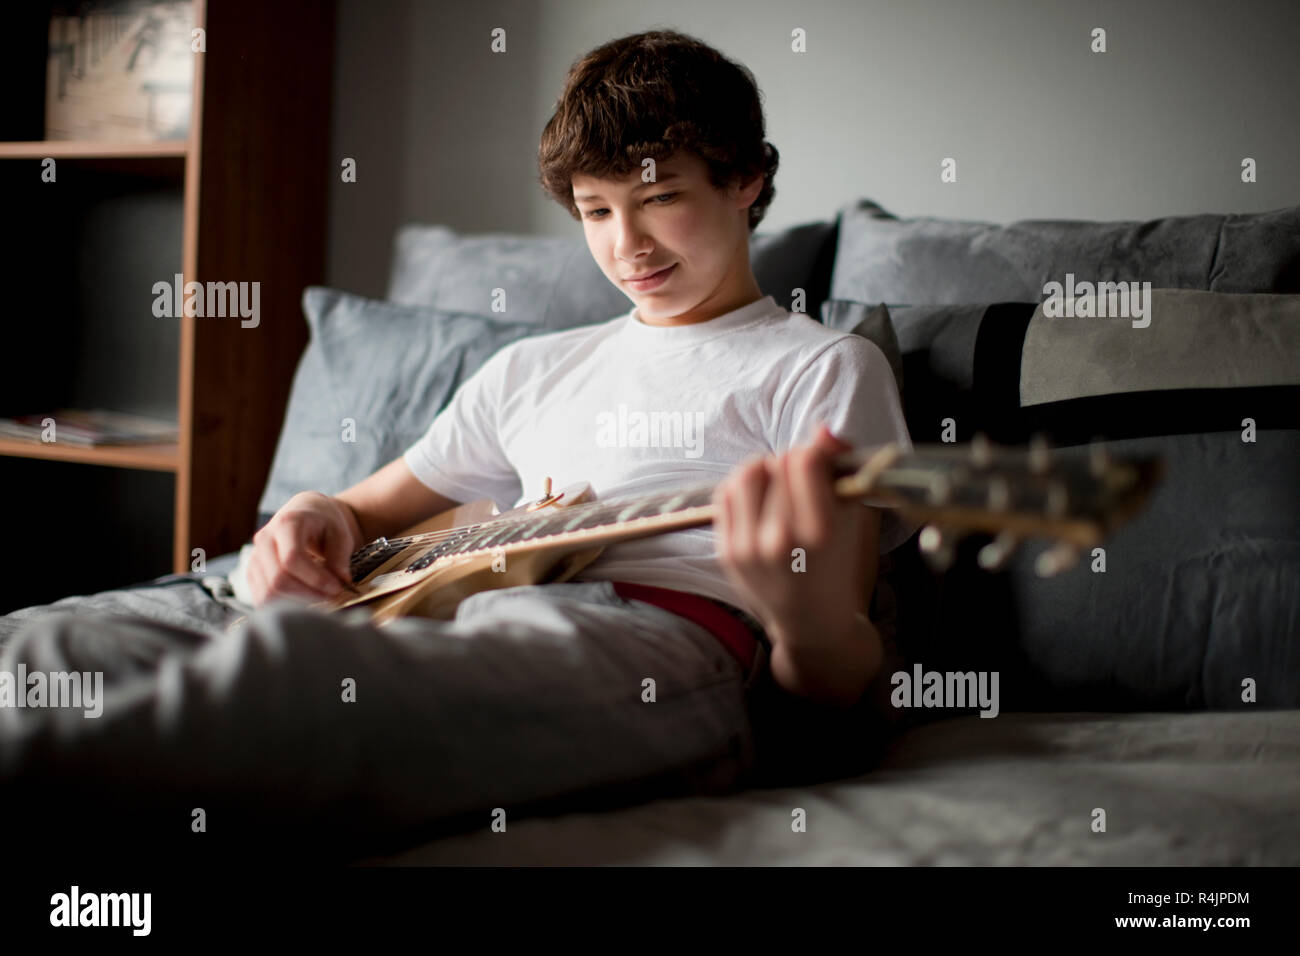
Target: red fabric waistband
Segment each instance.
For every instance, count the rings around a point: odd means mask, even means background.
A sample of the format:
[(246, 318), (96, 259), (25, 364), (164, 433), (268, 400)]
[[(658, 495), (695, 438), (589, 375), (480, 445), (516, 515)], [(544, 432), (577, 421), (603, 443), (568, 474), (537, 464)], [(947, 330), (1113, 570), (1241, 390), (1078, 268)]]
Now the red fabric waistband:
[(617, 594), (627, 600), (640, 600), (658, 606), (695, 622), (714, 634), (737, 660), (748, 675), (757, 652), (757, 641), (753, 633), (743, 622), (710, 599), (691, 593), (667, 588), (617, 581), (612, 583)]

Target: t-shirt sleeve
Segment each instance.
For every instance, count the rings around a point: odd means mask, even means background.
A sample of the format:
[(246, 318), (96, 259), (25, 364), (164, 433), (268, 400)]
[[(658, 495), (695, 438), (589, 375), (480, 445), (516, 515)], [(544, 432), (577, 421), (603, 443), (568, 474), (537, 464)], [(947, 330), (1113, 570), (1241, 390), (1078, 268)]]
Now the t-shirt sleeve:
[[(899, 445), (903, 453), (911, 450), (912, 446), (895, 380), (883, 351), (869, 339), (849, 334), (824, 349), (798, 373), (779, 412), (774, 450), (780, 454), (811, 441), (817, 424), (824, 421), (835, 435), (862, 451), (893, 443)], [(885, 508), (882, 513), (879, 553), (884, 554), (906, 541), (919, 527), (918, 523), (904, 520), (896, 511)], [(886, 502), (868, 497), (862, 501), (865, 506), (883, 507)]]
[(523, 493), (519, 476), (507, 458), (501, 444), (498, 426), (502, 395), (508, 394), (506, 378), (509, 374), (511, 346), (507, 344), (459, 386), (449, 403), (438, 413), (425, 433), (405, 451), (403, 458), (417, 479), (435, 492), (461, 503), (484, 498), (491, 498), (502, 511), (510, 509)]

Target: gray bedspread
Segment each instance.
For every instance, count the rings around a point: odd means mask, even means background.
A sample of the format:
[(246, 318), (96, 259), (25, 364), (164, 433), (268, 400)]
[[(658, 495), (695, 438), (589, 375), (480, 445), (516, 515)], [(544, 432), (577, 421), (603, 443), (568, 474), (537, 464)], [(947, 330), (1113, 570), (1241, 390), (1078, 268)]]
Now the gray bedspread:
[[(1099, 865), (1103, 866), (1296, 865), (1300, 857), (1300, 711), (1263, 711), (1255, 713), (1127, 714), (1072, 713), (1005, 713), (997, 718), (961, 717), (918, 726), (899, 737), (879, 768), (863, 776), (803, 788), (752, 790), (730, 797), (671, 799), (606, 813), (585, 813), (510, 822), (508, 836), (486, 832), (446, 837), (403, 853), (370, 860), (377, 865)], [(807, 832), (791, 832), (795, 808), (806, 810)], [(1106, 810), (1106, 832), (1092, 831), (1094, 807)]]
[[(511, 820), (506, 834), (483, 831), (447, 836), (400, 853), (364, 861), (372, 865), (472, 864), (792, 865), (1033, 864), (1064, 865), (1298, 865), (1300, 857), (1300, 709), (1247, 712), (1143, 713), (1004, 713), (996, 718), (962, 717), (915, 726), (895, 739), (879, 768), (861, 776), (804, 787), (757, 789), (729, 796), (664, 799), (623, 809)], [(48, 607), (82, 614), (131, 614), (203, 630), (223, 630), (242, 610), (225, 596), (219, 577), (204, 586), (197, 580), (163, 579), (171, 583), (66, 599)], [(0, 617), (0, 646), (23, 623), (46, 609), (33, 608)], [(791, 823), (800, 808), (806, 813), (806, 832), (794, 832)], [(1094, 831), (1097, 808), (1105, 811), (1105, 832)]]

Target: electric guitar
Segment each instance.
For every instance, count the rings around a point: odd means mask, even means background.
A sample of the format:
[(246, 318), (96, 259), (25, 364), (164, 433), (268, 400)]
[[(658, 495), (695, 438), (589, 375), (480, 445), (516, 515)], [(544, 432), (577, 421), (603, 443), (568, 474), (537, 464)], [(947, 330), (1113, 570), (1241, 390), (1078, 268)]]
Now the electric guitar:
[[(981, 435), (965, 446), (921, 445), (904, 454), (896, 444), (845, 452), (831, 460), (835, 494), (843, 499), (873, 498), (913, 522), (924, 523), (918, 544), (930, 565), (938, 571), (950, 565), (959, 538), (978, 531), (997, 535), (977, 553), (979, 566), (992, 570), (1002, 566), (1023, 539), (1044, 538), (1055, 543), (1036, 557), (1036, 573), (1046, 577), (1060, 572), (1139, 511), (1164, 470), (1160, 459), (1110, 460), (1100, 445), (1051, 451), (1039, 436), (1026, 447), (995, 446)], [(500, 514), (489, 499), (466, 503), (435, 516), (392, 539), (380, 538), (357, 550), (349, 559), (353, 585), (339, 596), (315, 605), (330, 611), (363, 607), (377, 623), (408, 615), (450, 619), (461, 600), (482, 590), (569, 580), (597, 558), (609, 543), (712, 523), (714, 483), (694, 485), (670, 492), (596, 500), (588, 484), (574, 484), (552, 493), (549, 478), (541, 498)]]

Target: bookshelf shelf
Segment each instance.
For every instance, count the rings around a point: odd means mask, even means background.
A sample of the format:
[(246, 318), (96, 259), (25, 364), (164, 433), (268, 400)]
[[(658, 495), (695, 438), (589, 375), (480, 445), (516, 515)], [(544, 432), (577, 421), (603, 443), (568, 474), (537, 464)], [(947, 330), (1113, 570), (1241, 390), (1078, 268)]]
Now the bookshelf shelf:
[(185, 158), (188, 152), (188, 142), (184, 140), (149, 142), (84, 141), (77, 140), (37, 140), (33, 141), (0, 142), (0, 159), (41, 159), (45, 158), (66, 159), (130, 159)]
[(0, 455), (108, 466), (175, 473), (179, 468), (180, 456), (178, 444), (114, 445), (87, 446), (55, 442), (47, 443), (0, 437)]

